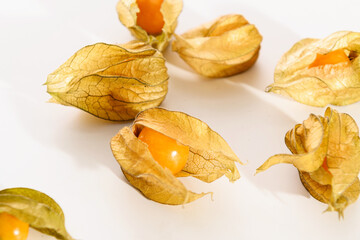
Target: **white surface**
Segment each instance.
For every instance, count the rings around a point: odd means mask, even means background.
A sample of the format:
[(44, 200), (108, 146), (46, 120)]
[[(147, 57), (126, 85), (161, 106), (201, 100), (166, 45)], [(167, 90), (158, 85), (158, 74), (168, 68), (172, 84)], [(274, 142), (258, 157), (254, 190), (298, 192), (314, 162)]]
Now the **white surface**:
[[(280, 96), (264, 93), (264, 88), (272, 82), (273, 70), (280, 56), (301, 38), (310, 37), (322, 38), (338, 30), (360, 31), (358, 22), (360, 5), (359, 0), (327, 1), (302, 0), (296, 5), (294, 1), (276, 0), (271, 1), (235, 0), (210, 1), (206, 0), (184, 0), (184, 7), (176, 33), (181, 33), (193, 27), (227, 13), (240, 13), (257, 26), (264, 37), (259, 59), (255, 66), (246, 73), (225, 79), (208, 80), (195, 74), (169, 49), (165, 53), (170, 76), (169, 94), (162, 106), (172, 110), (184, 111), (203, 120), (223, 136), (246, 165), (239, 167), (242, 178), (233, 184), (222, 178), (209, 185), (193, 179), (182, 179), (189, 189), (199, 192), (214, 191), (214, 201), (208, 195), (186, 206), (166, 206), (148, 200), (127, 184), (110, 150), (109, 141), (125, 124), (103, 121), (74, 108), (46, 103), (49, 97), (43, 85), (47, 76), (81, 47), (97, 42), (122, 43), (132, 39), (126, 28), (118, 21), (115, 9), (116, 1), (25, 0), (11, 1), (1, 0), (0, 13), (0, 137), (0, 189), (21, 186), (37, 189), (50, 195), (61, 205), (65, 213), (67, 230), (77, 239), (90, 240), (107, 239), (328, 239), (360, 239), (360, 201), (346, 208), (344, 220), (339, 221), (336, 213), (322, 213), (326, 206), (310, 197), (301, 184), (295, 168), (289, 165), (278, 165), (254, 177), (255, 169), (269, 157), (277, 153), (288, 152), (283, 140), (285, 133), (297, 123), (307, 118), (310, 113), (323, 114), (326, 109), (309, 107)], [(346, 107), (335, 107), (341, 112), (348, 112), (360, 124), (360, 102)], [(40, 239), (50, 239), (32, 231), (29, 240)]]

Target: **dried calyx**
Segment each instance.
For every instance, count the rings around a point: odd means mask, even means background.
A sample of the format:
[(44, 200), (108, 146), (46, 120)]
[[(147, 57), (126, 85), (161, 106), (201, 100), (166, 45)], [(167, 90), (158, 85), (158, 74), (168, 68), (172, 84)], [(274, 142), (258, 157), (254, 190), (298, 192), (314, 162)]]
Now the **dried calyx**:
[(266, 91), (288, 96), (302, 103), (313, 106), (322, 107), (329, 104), (338, 105), (347, 105), (356, 102), (360, 100), (360, 60), (359, 56), (360, 50), (360, 33), (345, 31), (341, 31), (333, 34), (323, 39), (304, 39), (295, 44), (290, 50), (283, 55), (276, 67), (274, 77), (274, 83), (267, 87)]
[[(73, 239), (66, 230), (65, 225), (65, 219), (64, 214), (60, 206), (51, 198), (45, 194), (36, 190), (25, 188), (12, 188), (8, 189), (0, 190), (0, 214), (1, 218), (6, 218), (7, 223), (11, 222), (22, 225), (27, 224), (34, 229), (43, 233), (54, 237), (60, 240), (73, 240)], [(5, 231), (6, 224), (1, 224), (0, 229), (0, 239), (8, 234), (1, 231)], [(26, 239), (26, 229), (21, 233)], [(23, 226), (20, 228), (24, 228), (27, 226)], [(19, 238), (19, 235), (15, 236)]]
[(359, 196), (360, 190), (360, 184), (358, 176), (360, 169), (360, 146), (359, 129), (355, 122), (349, 115), (340, 113), (335, 110), (328, 108), (325, 113), (324, 117), (311, 114), (309, 118), (302, 123), (304, 124), (298, 124), (286, 134), (285, 141), (287, 146), (293, 154), (280, 154), (272, 156), (261, 166), (256, 171), (261, 172), (278, 163), (288, 163), (292, 164), (299, 170), (300, 178), (304, 186), (314, 198), (329, 205), (327, 211), (337, 211), (342, 218), (344, 209), (350, 204), (356, 201)]
[(109, 120), (128, 120), (133, 119), (140, 111), (160, 105), (165, 98), (168, 90), (168, 78), (167, 69), (165, 65), (165, 60), (160, 52), (144, 43), (137, 41), (133, 41), (126, 44), (118, 45), (99, 43), (82, 48), (55, 71), (49, 75), (46, 83), (47, 87), (47, 91), (52, 97), (51, 101), (65, 105), (74, 106), (98, 117)]
[[(231, 181), (236, 181), (240, 176), (235, 164), (240, 161), (222, 137), (212, 130), (203, 122), (184, 113), (178, 112), (174, 112), (158, 108), (142, 111), (137, 117), (131, 127), (124, 127), (111, 141), (111, 147), (114, 155), (127, 179), (133, 186), (141, 191), (145, 197), (160, 203), (175, 205), (183, 204), (191, 202), (203, 196), (204, 193), (198, 194), (186, 189), (184, 185), (179, 181), (177, 177), (183, 177), (192, 176), (206, 182), (211, 182), (219, 178), (224, 175)], [(184, 147), (181, 154), (186, 155), (186, 149), (188, 152), (186, 162), (181, 171), (177, 173), (165, 165), (160, 163), (155, 159), (157, 154), (154, 154), (154, 149), (160, 151), (165, 147), (169, 146), (167, 139), (165, 146), (151, 147), (151, 141), (144, 141), (137, 137), (147, 128), (148, 128), (161, 134), (180, 145)]]
[(213, 22), (205, 24), (195, 29), (189, 31), (181, 35), (175, 35), (176, 38), (172, 45), (172, 49), (178, 53), (182, 59), (188, 63), (196, 72), (207, 77), (224, 77), (236, 74), (247, 70), (255, 63), (258, 57), (262, 38), (255, 26), (251, 24), (241, 15), (227, 15), (217, 19)]

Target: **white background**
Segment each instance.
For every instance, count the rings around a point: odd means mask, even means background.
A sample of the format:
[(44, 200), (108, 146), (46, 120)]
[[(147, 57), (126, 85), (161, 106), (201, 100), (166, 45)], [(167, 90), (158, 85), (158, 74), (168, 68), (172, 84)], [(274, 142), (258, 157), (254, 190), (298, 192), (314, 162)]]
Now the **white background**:
[[(50, 98), (42, 84), (46, 81), (47, 76), (83, 46), (98, 42), (123, 43), (133, 39), (127, 30), (118, 20), (114, 0), (26, 0), (10, 1), (0, 0), (0, 189), (19, 186), (33, 188), (47, 193), (61, 205), (65, 213), (67, 229), (74, 238), (83, 240), (116, 239), (352, 239), (360, 239), (360, 201), (345, 209), (345, 219), (339, 221), (336, 213), (322, 213), (326, 206), (310, 197), (301, 184), (296, 169), (290, 165), (278, 165), (259, 175), (253, 176), (255, 169), (269, 157), (278, 153), (289, 153), (283, 140), (285, 133), (297, 123), (306, 119), (310, 113), (323, 114), (326, 109), (306, 106), (287, 98), (264, 92), (265, 87), (272, 82), (273, 70), (281, 55), (297, 41), (305, 37), (322, 38), (338, 30), (360, 31), (359, 16), (360, 2), (356, 0), (328, 1), (304, 0), (300, 1), (270, 0), (223, 0), (219, 1), (201, 0), (184, 0), (184, 6), (176, 32), (181, 33), (224, 14), (233, 13), (243, 14), (250, 22), (256, 24), (263, 37), (262, 47), (258, 61), (248, 72), (225, 79), (206, 79), (196, 74), (169, 48), (165, 53), (170, 78), (168, 95), (162, 106), (172, 110), (180, 110), (201, 119), (222, 135), (246, 165), (238, 165), (242, 178), (232, 185), (224, 177), (210, 184), (203, 183), (193, 179), (182, 179), (189, 189), (199, 192), (214, 192), (213, 201), (209, 195), (184, 206), (166, 206), (147, 200), (126, 182), (110, 150), (109, 141), (122, 127), (131, 123), (116, 123), (98, 119), (77, 109), (45, 102)], [(346, 107), (335, 107), (341, 112), (348, 112), (360, 124), (360, 102)], [(32, 231), (29, 240), (50, 238)]]

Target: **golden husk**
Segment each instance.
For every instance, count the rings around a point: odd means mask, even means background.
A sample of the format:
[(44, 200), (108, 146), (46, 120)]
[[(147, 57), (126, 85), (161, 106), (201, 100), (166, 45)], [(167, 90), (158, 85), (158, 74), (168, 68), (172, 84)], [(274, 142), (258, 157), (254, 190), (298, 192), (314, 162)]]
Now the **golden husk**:
[(164, 25), (161, 34), (157, 35), (149, 35), (146, 31), (136, 24), (137, 22), (137, 13), (140, 11), (135, 0), (120, 0), (116, 7), (119, 19), (124, 26), (127, 27), (132, 34), (136, 39), (140, 40), (149, 44), (160, 51), (165, 50), (174, 32), (177, 25), (177, 19), (180, 14), (182, 10), (183, 4), (182, 0), (164, 0), (160, 10), (163, 16), (164, 20)]
[[(222, 137), (208, 127), (205, 123), (200, 120), (181, 112), (175, 112), (157, 108), (153, 108), (142, 112), (137, 116), (131, 128), (127, 127), (121, 129), (118, 133), (111, 141), (111, 147), (114, 155), (129, 182), (143, 193), (145, 197), (160, 203), (174, 205), (189, 203), (205, 195), (204, 193), (199, 194), (189, 191), (185, 187), (176, 177), (181, 177), (192, 176), (206, 182), (211, 182), (219, 178), (224, 175), (232, 182), (237, 180), (240, 176), (234, 162), (241, 162)], [(175, 139), (180, 143), (190, 147), (190, 152), (189, 157), (183, 170), (175, 176), (166, 168), (161, 167), (153, 158), (146, 144), (141, 141), (137, 137), (143, 127), (149, 127), (171, 138)]]
[[(354, 120), (348, 114), (340, 114), (335, 110), (328, 108), (325, 113), (324, 117), (311, 114), (309, 118), (302, 123), (304, 124), (298, 124), (286, 134), (285, 141), (287, 146), (293, 154), (280, 154), (272, 156), (261, 166), (257, 169), (257, 173), (261, 172), (278, 163), (289, 163), (294, 165), (299, 171), (301, 181), (305, 187), (313, 197), (322, 202), (328, 204), (328, 211), (337, 211), (342, 217), (344, 209), (350, 204), (356, 201), (360, 192), (360, 183), (358, 177), (360, 169), (360, 145), (359, 130)], [(325, 163), (328, 169), (324, 168)]]
[(172, 49), (178, 53), (182, 59), (190, 65), (195, 71), (204, 76), (209, 77), (224, 77), (236, 74), (247, 70), (255, 63), (258, 57), (262, 38), (255, 26), (251, 24), (241, 15), (227, 15), (217, 19), (214, 21), (200, 26), (181, 35), (175, 35), (176, 39), (172, 44)]
[(118, 45), (99, 43), (82, 48), (55, 71), (48, 76), (46, 84), (48, 93), (53, 97), (50, 101), (79, 108), (100, 118), (111, 120), (127, 120), (134, 119), (139, 112), (149, 108), (159, 106), (166, 96), (168, 89), (168, 78), (167, 69), (165, 65), (165, 60), (160, 52), (153, 48), (139, 41), (133, 41), (126, 44)]
[(51, 198), (45, 194), (36, 190), (25, 188), (13, 188), (9, 189), (0, 190), (0, 213), (5, 212), (14, 216), (20, 220), (29, 224), (33, 228), (43, 233), (54, 237), (60, 240), (73, 240), (66, 230), (65, 225), (65, 219), (64, 214), (60, 206)]
[[(288, 96), (301, 103), (313, 106), (323, 107), (329, 104), (336, 105), (347, 105), (356, 102), (360, 100), (360, 33), (345, 31), (339, 31), (323, 39), (304, 39), (296, 43), (289, 51), (284, 54), (275, 68), (274, 79), (274, 83), (267, 87), (266, 91)], [(326, 54), (338, 49), (344, 49), (350, 60), (350, 64), (344, 63), (332, 64), (316, 67), (309, 68), (309, 66), (315, 59), (317, 54)]]

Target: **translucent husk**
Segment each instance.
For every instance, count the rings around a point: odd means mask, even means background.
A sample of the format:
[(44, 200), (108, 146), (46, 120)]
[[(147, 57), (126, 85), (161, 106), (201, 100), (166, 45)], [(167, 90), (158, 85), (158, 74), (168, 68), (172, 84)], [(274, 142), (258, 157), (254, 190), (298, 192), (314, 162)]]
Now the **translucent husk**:
[(329, 205), (327, 211), (337, 211), (342, 218), (345, 207), (356, 201), (359, 196), (360, 190), (360, 183), (358, 177), (360, 169), (360, 141), (358, 128), (354, 120), (347, 114), (340, 114), (335, 110), (328, 108), (325, 113), (325, 117), (312, 115), (306, 120), (302, 124), (298, 124), (286, 134), (285, 141), (287, 146), (293, 154), (280, 154), (272, 156), (261, 166), (257, 169), (257, 173), (261, 172), (278, 163), (288, 163), (292, 164), (299, 170), (300, 178), (304, 186), (314, 198)]
[(136, 39), (140, 40), (149, 44), (160, 51), (165, 50), (174, 32), (177, 25), (177, 19), (180, 14), (182, 10), (183, 4), (182, 0), (164, 0), (160, 10), (164, 18), (164, 25), (161, 34), (157, 35), (149, 35), (146, 31), (136, 24), (137, 20), (137, 13), (140, 11), (135, 0), (120, 0), (117, 5), (116, 9), (118, 14), (119, 19), (124, 26), (127, 27), (132, 34)]
[(12, 188), (0, 191), (0, 213), (5, 212), (14, 216), (20, 220), (29, 224), (33, 228), (43, 233), (54, 237), (61, 240), (71, 240), (73, 239), (68, 233), (65, 228), (65, 219), (64, 214), (60, 206), (51, 198), (45, 194), (35, 190), (26, 188)]
[(100, 118), (111, 120), (128, 120), (133, 119), (140, 111), (154, 107), (159, 106), (166, 96), (168, 89), (168, 78), (167, 69), (165, 65), (165, 60), (160, 52), (153, 48), (139, 41), (133, 41), (126, 44), (118, 45), (99, 43), (82, 48), (55, 71), (49, 75), (46, 83), (47, 87), (47, 92), (53, 97), (50, 101), (79, 108)]
[[(213, 181), (224, 175), (232, 182), (237, 180), (240, 176), (234, 162), (241, 162), (222, 137), (208, 127), (205, 123), (200, 120), (181, 112), (175, 112), (157, 108), (153, 108), (142, 112), (137, 116), (132, 126), (121, 129), (118, 133), (111, 141), (111, 147), (114, 155), (126, 177), (131, 184), (142, 192), (144, 196), (154, 201), (165, 204), (177, 205), (191, 202), (205, 195), (205, 193), (198, 194), (188, 190), (176, 177), (183, 177), (192, 176), (208, 183)], [(171, 173), (169, 169), (161, 167), (153, 158), (146, 144), (141, 141), (137, 137), (143, 127), (149, 127), (171, 138), (175, 139), (180, 143), (190, 147), (190, 152), (189, 157), (185, 166), (182, 171), (175, 176)]]
[(176, 39), (172, 44), (172, 49), (178, 53), (182, 59), (186, 62), (198, 73), (207, 77), (224, 77), (236, 74), (247, 70), (255, 63), (258, 57), (262, 38), (255, 26), (251, 24), (241, 15), (227, 15), (217, 19), (214, 21), (200, 26), (181, 35), (175, 35)]
[[(284, 54), (275, 68), (274, 83), (267, 87), (266, 91), (288, 96), (301, 103), (313, 106), (322, 107), (329, 104), (336, 105), (347, 105), (356, 102), (360, 100), (360, 33), (345, 31), (341, 31), (332, 34), (324, 39), (304, 39), (296, 43), (289, 51)], [(339, 49), (343, 49), (349, 58), (350, 63), (327, 64), (327, 65), (309, 68), (309, 66), (316, 58), (316, 54), (326, 54)]]

